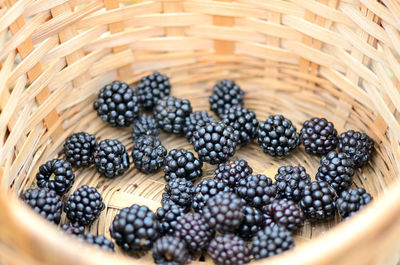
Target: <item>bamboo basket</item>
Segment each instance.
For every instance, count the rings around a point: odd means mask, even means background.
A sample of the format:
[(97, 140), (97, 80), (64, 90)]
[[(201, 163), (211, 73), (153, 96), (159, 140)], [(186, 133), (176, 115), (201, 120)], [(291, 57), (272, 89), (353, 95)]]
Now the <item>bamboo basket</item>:
[[(355, 174), (354, 186), (364, 186), (375, 198), (374, 202), (349, 221), (338, 224), (340, 218), (318, 225), (307, 224), (295, 237), (297, 248), (282, 255), (252, 263), (263, 264), (396, 264), (400, 259), (400, 64), (400, 3), (396, 0), (219, 0), (147, 0), (0, 0), (0, 260), (0, 264), (153, 264), (150, 253), (139, 259), (123, 255), (118, 249), (116, 254), (105, 253), (66, 236), (19, 201), (17, 196), (35, 184), (35, 175), (40, 164), (59, 156), (64, 139), (73, 132), (84, 130), (97, 135), (100, 139), (118, 138), (131, 150), (130, 129), (115, 129), (100, 121), (92, 107), (97, 91), (115, 78), (134, 84), (142, 76), (158, 69), (171, 77), (173, 95), (190, 99), (194, 110), (207, 110), (210, 91), (215, 81), (225, 78), (235, 79), (246, 92), (245, 105), (255, 111), (260, 121), (271, 114), (280, 113), (291, 119), (299, 130), (303, 121), (313, 116), (321, 116), (333, 121), (339, 132), (352, 128), (368, 133), (376, 142), (377, 152), (370, 164)], [(72, 191), (85, 183), (101, 190), (107, 208), (87, 231), (110, 237), (108, 228), (114, 216), (122, 208), (135, 203), (148, 205), (154, 211), (158, 206), (165, 183), (161, 172), (145, 176), (132, 167), (123, 177), (110, 180), (100, 177), (94, 169), (75, 170), (76, 178)], [(239, 149), (234, 158), (247, 159), (255, 171), (273, 177), (278, 167), (284, 164), (304, 165), (312, 176), (316, 173), (318, 158), (306, 154), (302, 148), (284, 160), (277, 160), (263, 154), (257, 143)], [(184, 138), (164, 134), (160, 137), (166, 148), (192, 148)], [(212, 175), (214, 167), (206, 164), (204, 176)], [(213, 264), (207, 257), (204, 262), (194, 260), (193, 264)]]

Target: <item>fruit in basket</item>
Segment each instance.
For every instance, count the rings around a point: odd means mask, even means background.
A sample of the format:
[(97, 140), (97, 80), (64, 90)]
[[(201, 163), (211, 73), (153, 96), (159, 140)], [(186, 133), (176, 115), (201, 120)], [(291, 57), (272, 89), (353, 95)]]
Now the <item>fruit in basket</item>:
[(159, 135), (159, 131), (157, 127), (157, 123), (153, 117), (149, 115), (143, 114), (138, 117), (138, 118), (134, 120), (132, 127), (132, 138), (135, 143), (141, 136), (149, 135), (158, 137), (157, 136)]
[(74, 133), (67, 138), (64, 144), (64, 153), (67, 159), (73, 166), (82, 167), (87, 167), (93, 163), (95, 150), (97, 143), (95, 139), (95, 135), (84, 132), (80, 132), (78, 133)]
[(208, 252), (215, 264), (222, 265), (239, 265), (248, 263), (250, 260), (250, 250), (247, 245), (247, 242), (235, 235), (229, 234), (219, 235), (214, 238), (210, 243), (208, 248)]
[(174, 233), (177, 222), (178, 217), (184, 214), (185, 212), (184, 208), (183, 208), (176, 204), (167, 203), (163, 203), (162, 206), (157, 209), (156, 214), (158, 221), (159, 219), (160, 227), (160, 234), (164, 235), (165, 234), (172, 234)]
[(160, 238), (154, 243), (153, 250), (153, 259), (156, 264), (169, 265), (182, 265), (186, 264), (189, 258), (189, 254), (185, 242), (180, 239), (176, 237), (172, 236), (165, 236)]
[(184, 207), (190, 207), (192, 203), (194, 194), (194, 186), (192, 182), (187, 180), (184, 178), (176, 178), (168, 182), (165, 186), (165, 190), (168, 194), (173, 202)]
[(42, 188), (47, 188), (56, 192), (60, 196), (68, 192), (74, 183), (75, 177), (74, 173), (73, 173), (71, 164), (67, 161), (63, 159), (55, 159), (48, 161), (39, 167), (39, 171), (36, 175), (37, 185)]
[(209, 114), (205, 111), (195, 111), (185, 118), (185, 123), (183, 129), (183, 133), (186, 138), (190, 141), (191, 141), (194, 131), (198, 130), (199, 128), (204, 126), (207, 124), (215, 121), (214, 117)]
[(222, 80), (217, 82), (213, 88), (213, 91), (209, 98), (210, 108), (213, 111), (219, 116), (224, 113), (224, 111), (238, 105), (243, 105), (244, 92), (234, 81), (230, 80)]
[(195, 157), (193, 153), (187, 150), (183, 149), (172, 149), (166, 157), (165, 162), (163, 168), (165, 175), (164, 177), (166, 181), (169, 181), (176, 178), (186, 178), (187, 180), (194, 181), (202, 176), (203, 171), (202, 170), (203, 163), (199, 159)]
[(272, 202), (276, 198), (277, 194), (277, 190), (276, 186), (272, 181), (272, 179), (264, 175), (260, 174), (250, 175), (245, 178), (240, 180), (237, 189), (237, 194), (242, 198), (250, 205), (257, 208), (261, 208), (263, 206)]
[(165, 97), (170, 95), (171, 89), (171, 85), (168, 77), (156, 71), (149, 75), (142, 77), (136, 87), (136, 92), (138, 96), (140, 102), (143, 107), (149, 109), (153, 108), (157, 101)]
[(227, 185), (231, 187), (235, 187), (238, 186), (240, 180), (241, 180), (252, 174), (253, 170), (248, 164), (247, 161), (243, 160), (238, 160), (234, 161), (229, 161), (222, 163), (221, 162), (215, 170), (215, 179), (222, 182)]
[(348, 156), (353, 162), (355, 167), (358, 168), (366, 165), (372, 156), (374, 151), (374, 142), (369, 136), (364, 133), (362, 133), (352, 130), (350, 130), (340, 134), (338, 142), (338, 148), (339, 152), (342, 152), (348, 155)]
[(133, 162), (136, 168), (140, 171), (144, 173), (154, 173), (158, 171), (163, 165), (165, 160), (165, 156), (167, 155), (167, 149), (163, 146), (161, 142), (157, 137), (153, 136), (145, 136), (140, 137), (136, 142), (133, 148), (132, 152), (132, 156)]
[(89, 233), (82, 236), (81, 237), (82, 239), (88, 243), (93, 245), (94, 246), (102, 249), (107, 251), (114, 252), (114, 243), (106, 238), (105, 239), (104, 235), (94, 235), (90, 233)]
[(284, 227), (290, 231), (295, 231), (303, 227), (305, 218), (304, 214), (301, 208), (293, 201), (285, 199), (279, 199), (263, 207), (263, 212), (272, 217), (273, 222), (279, 225)]
[(193, 198), (192, 207), (194, 211), (199, 213), (202, 214), (203, 212), (203, 208), (209, 199), (217, 194), (222, 191), (227, 192), (231, 190), (227, 185), (220, 181), (219, 181), (209, 178), (200, 181), (195, 188), (195, 193)]
[(68, 234), (78, 236), (83, 235), (85, 231), (85, 227), (77, 223), (72, 223), (68, 224), (63, 224), (60, 228)]
[(355, 213), (363, 208), (374, 199), (372, 197), (369, 193), (368, 194), (364, 188), (358, 188), (356, 189), (349, 189), (341, 192), (341, 193), (339, 197), (336, 202), (336, 206), (340, 215), (345, 219), (354, 215)]
[(275, 176), (277, 191), (279, 197), (284, 198), (295, 201), (296, 203), (301, 200), (302, 194), (303, 189), (304, 191), (305, 186), (311, 183), (311, 179), (309, 174), (307, 173), (305, 168), (301, 166), (280, 166), (277, 173)]
[(97, 171), (102, 175), (107, 178), (114, 178), (123, 174), (128, 170), (130, 165), (129, 156), (126, 151), (126, 147), (118, 140), (114, 139), (107, 139), (100, 142), (96, 148), (96, 152), (94, 161)]
[(243, 212), (244, 216), (242, 221), (239, 227), (236, 232), (236, 234), (245, 240), (250, 240), (257, 232), (263, 228), (264, 224), (263, 219), (263, 215), (259, 209), (246, 205), (244, 206), (243, 207)]

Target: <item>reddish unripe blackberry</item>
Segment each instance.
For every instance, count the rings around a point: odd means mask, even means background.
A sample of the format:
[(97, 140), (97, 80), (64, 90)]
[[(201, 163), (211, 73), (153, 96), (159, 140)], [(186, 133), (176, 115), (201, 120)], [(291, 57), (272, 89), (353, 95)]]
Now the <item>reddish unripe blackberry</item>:
[(338, 148), (339, 152), (342, 152), (347, 154), (349, 158), (353, 161), (355, 167), (358, 168), (366, 165), (372, 156), (374, 151), (374, 141), (367, 135), (365, 133), (361, 133), (353, 130), (350, 130), (343, 133), (339, 136)]
[(71, 164), (67, 161), (63, 159), (55, 159), (48, 161), (39, 167), (39, 171), (36, 176), (37, 185), (42, 188), (47, 188), (56, 192), (60, 196), (68, 192), (74, 183), (75, 177), (74, 173), (73, 173)]
[(328, 122), (325, 118), (315, 118), (315, 117), (311, 119), (304, 122), (301, 130), (300, 139), (301, 143), (304, 145), (306, 152), (315, 155), (322, 155), (326, 154), (332, 150), (336, 148), (338, 141), (337, 136), (337, 132), (332, 122)]
[(158, 101), (166, 96), (170, 95), (171, 87), (169, 79), (166, 75), (162, 75), (157, 71), (149, 75), (142, 77), (136, 87), (136, 92), (138, 96), (140, 102), (143, 107), (148, 109), (152, 108)]
[(181, 207), (175, 204), (167, 203), (165, 203), (161, 205), (163, 206), (157, 209), (156, 214), (160, 224), (160, 234), (164, 235), (165, 234), (172, 234), (174, 233), (177, 222), (178, 217), (184, 214), (184, 208)]
[(225, 110), (237, 105), (243, 105), (244, 92), (234, 81), (228, 80), (221, 80), (213, 86), (213, 91), (210, 97), (209, 96), (210, 109), (215, 112), (219, 117)]
[(185, 124), (183, 130), (184, 135), (191, 143), (192, 139), (193, 133), (200, 128), (211, 122), (215, 122), (215, 121), (214, 117), (209, 114), (205, 111), (195, 111), (185, 118)]
[(172, 236), (165, 236), (160, 238), (154, 243), (153, 250), (153, 259), (156, 264), (169, 265), (182, 265), (186, 264), (189, 258), (189, 254), (184, 241), (176, 237)]
[(80, 133), (75, 133), (69, 136), (66, 140), (64, 144), (64, 154), (66, 155), (66, 159), (73, 165), (79, 167), (87, 167), (93, 163), (95, 150), (97, 143), (95, 139), (95, 135), (84, 132), (78, 132)]
[(250, 205), (254, 207), (259, 208), (265, 205), (271, 203), (275, 199), (277, 195), (277, 191), (276, 186), (269, 177), (261, 174), (255, 175), (250, 175), (245, 178), (240, 180), (237, 189), (237, 194), (246, 201)]
[(374, 199), (372, 197), (369, 193), (366, 192), (364, 188), (358, 188), (356, 189), (349, 189), (342, 192), (336, 202), (336, 206), (340, 215), (342, 216), (342, 218), (346, 219), (354, 215), (355, 213), (363, 208)]
[(250, 240), (258, 231), (262, 229), (264, 225), (263, 214), (257, 209), (247, 205), (246, 204), (243, 208), (244, 217), (237, 231), (236, 230), (236, 234), (245, 240)]
[(307, 173), (305, 168), (301, 166), (282, 166), (278, 169), (278, 173), (275, 176), (277, 191), (279, 197), (288, 199), (297, 202), (301, 200), (302, 194), (303, 189), (304, 191), (305, 186), (311, 183), (311, 179), (309, 174)]
[(302, 209), (293, 201), (285, 199), (279, 199), (281, 200), (276, 200), (270, 204), (263, 207), (263, 212), (265, 212), (272, 217), (275, 223), (286, 228), (290, 231), (295, 231), (303, 227), (305, 218)]
[(166, 157), (165, 162), (163, 167), (165, 175), (164, 177), (167, 182), (173, 179), (180, 178), (184, 178), (191, 181), (195, 181), (197, 178), (201, 177), (203, 172), (202, 169), (203, 164), (202, 161), (195, 157), (193, 153), (187, 150), (183, 149), (172, 149)]
[(192, 207), (194, 211), (199, 213), (202, 214), (203, 210), (203, 208), (209, 199), (217, 194), (222, 191), (227, 192), (231, 191), (231, 190), (225, 183), (209, 178), (208, 179), (204, 179), (196, 186), (195, 190), (195, 194), (193, 198)]
[(215, 179), (224, 183), (231, 187), (236, 187), (239, 183), (239, 181), (245, 178), (251, 174), (252, 174), (253, 170), (252, 169), (245, 160), (238, 160), (234, 161), (228, 161), (224, 163), (220, 163), (216, 169), (215, 172)]
[(208, 252), (215, 263), (219, 265), (239, 265), (248, 263), (250, 260), (250, 250), (247, 245), (247, 242), (235, 235), (229, 234), (224, 235), (220, 235), (215, 237), (210, 243), (208, 248)]
[(175, 178), (177, 179), (173, 179), (167, 183), (165, 187), (165, 191), (170, 195), (170, 199), (177, 204), (182, 206), (185, 207), (189, 207), (192, 203), (193, 198), (194, 194), (194, 187), (192, 182), (187, 180), (183, 178)]

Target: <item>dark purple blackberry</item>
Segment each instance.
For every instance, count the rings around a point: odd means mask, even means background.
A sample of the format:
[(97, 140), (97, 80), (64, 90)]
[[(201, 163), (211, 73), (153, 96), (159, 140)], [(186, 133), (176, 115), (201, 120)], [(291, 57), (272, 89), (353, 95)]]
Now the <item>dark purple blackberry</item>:
[(136, 87), (136, 92), (139, 98), (140, 102), (143, 107), (148, 109), (153, 108), (157, 101), (165, 97), (170, 95), (171, 87), (168, 76), (163, 75), (156, 71), (148, 76), (142, 77)]
[(108, 84), (101, 89), (97, 100), (93, 104), (94, 109), (96, 110), (98, 115), (103, 121), (108, 122), (111, 126), (116, 127), (125, 127), (131, 125), (136, 117), (139, 115), (140, 108), (139, 99), (134, 91), (130, 87), (129, 85), (123, 82), (118, 81), (114, 81), (110, 84)]
[(105, 208), (101, 195), (96, 188), (92, 187), (88, 187), (87, 185), (83, 185), (74, 192), (67, 200), (64, 205), (64, 211), (66, 214), (68, 219), (73, 223), (77, 223), (83, 226), (87, 226), (93, 223), (97, 219), (100, 214)]
[(374, 151), (374, 141), (367, 135), (365, 133), (361, 133), (353, 130), (350, 130), (343, 133), (339, 136), (338, 148), (339, 152), (342, 152), (347, 154), (349, 158), (353, 161), (355, 167), (358, 168), (366, 165), (372, 156)]
[(228, 192), (232, 190), (225, 184), (223, 182), (214, 180), (215, 179), (207, 178), (209, 179), (204, 179), (196, 186), (195, 190), (195, 194), (193, 198), (192, 207), (193, 208), (195, 212), (197, 212), (201, 214), (203, 213), (203, 208), (209, 199), (214, 196), (218, 193), (223, 191), (224, 192)]
[(245, 205), (247, 206), (243, 206), (244, 217), (236, 233), (238, 235), (245, 240), (250, 240), (258, 231), (262, 229), (264, 225), (263, 214), (258, 209)]
[(305, 168), (301, 166), (282, 166), (278, 169), (278, 173), (275, 176), (277, 191), (279, 197), (284, 198), (295, 201), (296, 203), (301, 200), (302, 196), (302, 192), (305, 186), (311, 183), (311, 179), (309, 174), (307, 173)]
[(213, 91), (210, 97), (209, 96), (210, 109), (216, 113), (219, 116), (227, 109), (231, 108), (237, 105), (243, 105), (244, 92), (234, 81), (228, 80), (221, 80), (213, 86)]
[(304, 145), (306, 152), (315, 155), (324, 155), (336, 148), (338, 141), (337, 136), (337, 132), (332, 122), (328, 122), (325, 118), (315, 118), (315, 117), (311, 119), (304, 122), (300, 134), (300, 142)]
[(163, 146), (161, 142), (157, 137), (153, 136), (141, 136), (137, 141), (133, 148), (132, 153), (133, 162), (136, 168), (140, 171), (144, 173), (154, 173), (158, 171), (163, 165), (165, 160), (165, 156), (167, 155), (167, 149)]
[(169, 265), (185, 265), (189, 258), (189, 254), (185, 243), (180, 239), (176, 237), (172, 236), (165, 236), (160, 238), (154, 243), (153, 250), (153, 259), (156, 264)]
[(178, 216), (178, 220), (175, 231), (175, 236), (183, 240), (186, 244), (188, 248), (191, 253), (196, 253), (201, 252), (207, 248), (210, 241), (213, 237), (215, 232), (214, 231), (203, 218), (200, 214), (196, 213), (188, 213), (179, 217)]
[(165, 159), (164, 167), (163, 167), (165, 175), (164, 177), (167, 182), (173, 179), (178, 178), (184, 178), (190, 181), (194, 181), (198, 178), (202, 176), (202, 169), (203, 163), (199, 159), (195, 157), (193, 153), (187, 150), (183, 149), (171, 149)]
[(143, 114), (144, 115), (141, 115), (136, 119), (135, 120), (132, 127), (132, 138), (135, 143), (141, 136), (148, 135), (154, 136), (158, 137), (159, 133), (155, 119), (151, 116)]
[(261, 174), (255, 175), (249, 175), (244, 179), (240, 180), (237, 189), (237, 194), (242, 198), (246, 200), (248, 204), (254, 207), (259, 208), (263, 206), (272, 202), (276, 198), (277, 194), (277, 189), (275, 184), (273, 184), (272, 179)]
[(276, 200), (270, 204), (263, 207), (263, 212), (272, 217), (274, 222), (279, 225), (284, 227), (290, 231), (295, 231), (303, 227), (305, 218), (302, 209), (293, 201), (285, 199), (279, 199), (281, 200)]
[(271, 257), (293, 248), (295, 244), (292, 237), (290, 232), (285, 228), (281, 226), (267, 226), (262, 230), (260, 230), (252, 240), (251, 253), (256, 261), (263, 258)]
[(215, 121), (214, 117), (213, 117), (205, 111), (195, 111), (185, 118), (185, 125), (183, 129), (183, 133), (186, 138), (191, 142), (191, 141), (194, 131), (198, 130), (199, 128), (204, 126), (207, 124)]
[(189, 211), (191, 209), (190, 205), (180, 205), (175, 202), (171, 199), (171, 196), (167, 193), (163, 193), (162, 196), (161, 204), (164, 205), (166, 204), (175, 205), (181, 208), (185, 213)]
[(235, 161), (228, 161), (224, 163), (220, 163), (216, 169), (215, 172), (215, 179), (222, 182), (227, 185), (231, 187), (235, 187), (238, 186), (240, 180), (244, 179), (248, 176), (253, 172), (252, 168), (248, 165), (247, 161), (243, 160), (239, 160)]
[(82, 239), (87, 242), (91, 244), (96, 247), (100, 248), (107, 251), (114, 252), (114, 243), (106, 238), (105, 239), (104, 235), (97, 235), (97, 236), (90, 233), (87, 234), (82, 236)]
[(328, 220), (333, 218), (335, 214), (335, 205), (336, 195), (335, 191), (327, 182), (321, 181), (315, 181), (308, 185), (303, 190), (301, 202), (299, 203), (307, 219), (311, 221), (321, 221)]
[(272, 216), (266, 211), (262, 211), (263, 215), (263, 227), (271, 226), (269, 227), (277, 226), (277, 224), (274, 220), (273, 216)]
[(203, 216), (210, 226), (212, 228), (221, 233), (226, 233), (233, 232), (238, 229), (244, 217), (243, 207), (244, 205), (242, 201), (236, 194), (228, 192), (221, 192), (216, 195), (208, 200), (206, 204), (203, 208)]
[(111, 236), (122, 249), (124, 252), (138, 252), (150, 250), (154, 242), (159, 237), (159, 223), (154, 213), (146, 206), (141, 206), (134, 203), (132, 206), (124, 208), (115, 216), (110, 228), (110, 232)]
[(96, 153), (94, 161), (97, 171), (102, 175), (107, 178), (114, 178), (123, 174), (128, 170), (130, 165), (129, 156), (124, 145), (118, 140), (114, 139), (107, 139), (100, 142), (96, 149)]
[(63, 159), (55, 159), (48, 161), (39, 167), (39, 171), (36, 176), (37, 185), (42, 188), (47, 188), (51, 190), (54, 190), (57, 194), (61, 196), (69, 191), (73, 184), (75, 179), (75, 176), (72, 170), (71, 164), (67, 161)]
[(342, 216), (342, 218), (346, 219), (354, 215), (355, 213), (363, 208), (374, 199), (372, 197), (369, 193), (366, 192), (364, 188), (358, 188), (356, 189), (349, 189), (342, 192), (336, 202), (336, 206), (340, 215)]
[(61, 227), (61, 229), (65, 231), (68, 234), (72, 235), (79, 236), (83, 235), (85, 230), (84, 226), (82, 226), (77, 223), (71, 223), (69, 224), (63, 224)]
[(192, 113), (192, 109), (190, 101), (186, 99), (180, 99), (172, 96), (168, 96), (158, 101), (154, 109), (153, 114), (159, 128), (168, 133), (178, 134), (182, 134), (185, 126), (185, 119)]
[(78, 132), (80, 133), (75, 133), (69, 136), (66, 140), (64, 144), (64, 153), (68, 161), (73, 165), (79, 167), (87, 167), (93, 163), (95, 150), (97, 143), (95, 139), (95, 135), (84, 132)]
[(177, 179), (173, 179), (167, 183), (165, 187), (165, 191), (170, 195), (170, 199), (176, 203), (177, 204), (185, 207), (189, 207), (192, 203), (193, 198), (194, 194), (194, 187), (192, 182), (187, 180), (183, 178), (175, 178)]
[(250, 262), (250, 250), (247, 245), (247, 242), (235, 235), (229, 234), (224, 235), (220, 235), (215, 237), (210, 243), (208, 248), (208, 252), (215, 264), (220, 265), (241, 265)]
[(265, 122), (261, 122), (259, 127), (257, 133), (258, 142), (262, 149), (264, 153), (268, 154), (274, 157), (280, 157), (288, 155), (291, 152), (296, 149), (300, 142), (296, 127), (292, 123), (290, 120), (281, 115), (272, 115), (267, 118)]
[(353, 163), (351, 159), (349, 159), (345, 153), (338, 153), (335, 151), (330, 151), (327, 155), (322, 157), (320, 161), (320, 166), (316, 175), (317, 180), (326, 182), (339, 193), (347, 188), (351, 185), (353, 181), (352, 179), (354, 174)]
[(62, 209), (62, 202), (60, 197), (55, 191), (44, 188), (36, 188), (34, 189), (29, 189), (23, 194), (22, 198), (25, 202), (27, 204), (36, 212), (51, 222), (58, 225), (61, 219)]
[(168, 203), (164, 203), (162, 206), (157, 209), (156, 214), (160, 224), (160, 234), (164, 235), (165, 234), (172, 234), (174, 233), (177, 222), (177, 218), (185, 213), (184, 208), (181, 207), (175, 204)]

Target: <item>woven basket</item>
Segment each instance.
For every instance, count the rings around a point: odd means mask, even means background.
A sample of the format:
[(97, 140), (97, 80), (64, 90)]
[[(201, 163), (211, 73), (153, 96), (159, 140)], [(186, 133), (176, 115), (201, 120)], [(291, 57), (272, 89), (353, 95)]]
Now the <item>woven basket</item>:
[[(377, 199), (353, 219), (339, 224), (339, 218), (330, 222), (314, 225), (308, 224), (295, 236), (297, 247), (288, 253), (257, 262), (263, 264), (396, 264), (400, 258), (400, 91), (400, 32), (400, 3), (396, 0), (238, 0), (234, 1), (186, 0), (153, 0), (149, 1), (109, 0), (0, 0), (0, 150), (0, 264), (152, 264), (151, 253), (137, 260), (120, 253), (107, 254), (64, 235), (18, 200), (20, 194), (35, 184), (35, 175), (40, 164), (59, 156), (64, 139), (73, 132), (84, 130), (96, 134), (100, 139), (119, 138), (131, 150), (130, 129), (115, 129), (100, 121), (92, 107), (97, 90), (116, 78), (132, 84), (156, 69), (171, 77), (173, 95), (190, 99), (195, 110), (207, 110), (210, 91), (216, 81), (225, 78), (235, 79), (246, 92), (245, 105), (255, 111), (261, 121), (271, 114), (280, 113), (290, 118), (299, 129), (303, 121), (313, 116), (325, 117), (334, 123), (339, 132), (353, 128), (367, 133), (376, 141), (377, 151), (372, 163), (356, 173), (354, 185), (364, 187)], [(134, 203), (144, 204), (155, 210), (158, 206), (165, 183), (161, 173), (150, 175), (141, 174), (132, 166), (125, 176), (110, 180), (99, 176), (94, 169), (76, 170), (77, 178), (72, 190), (84, 184), (96, 187), (101, 191), (107, 207), (89, 230), (110, 237), (108, 227), (119, 210)], [(233, 158), (247, 159), (255, 172), (273, 176), (279, 166), (285, 164), (304, 165), (312, 176), (316, 173), (318, 158), (306, 154), (302, 148), (284, 160), (273, 159), (263, 153), (256, 143), (240, 149)], [(161, 134), (161, 140), (167, 148), (193, 148), (183, 137)], [(205, 175), (212, 175), (214, 167), (205, 165)], [(192, 264), (205, 264), (198, 260)], [(205, 263), (213, 264), (207, 257)]]

